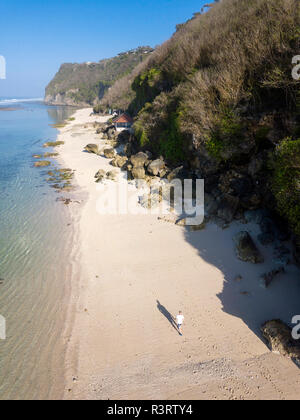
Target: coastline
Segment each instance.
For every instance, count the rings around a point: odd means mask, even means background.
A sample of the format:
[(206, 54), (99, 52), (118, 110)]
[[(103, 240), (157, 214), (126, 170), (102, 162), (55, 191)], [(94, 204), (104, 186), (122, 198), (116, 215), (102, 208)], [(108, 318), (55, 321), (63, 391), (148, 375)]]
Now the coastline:
[[(270, 352), (259, 333), (259, 326), (268, 319), (280, 318), (287, 322), (297, 309), (300, 289), (297, 280), (300, 272), (293, 266), (289, 266), (287, 274), (278, 280), (266, 291), (258, 286), (259, 275), (272, 267), (269, 257), (264, 264), (254, 265), (237, 260), (232, 247), (232, 235), (242, 229), (237, 221), (224, 231), (211, 223), (202, 231), (190, 233), (183, 228), (157, 220), (156, 215), (99, 215), (96, 210), (99, 193), (93, 176), (99, 169), (112, 170), (107, 158), (82, 152), (87, 143), (105, 144), (93, 127), (93, 121), (104, 121), (104, 117), (90, 116), (91, 109), (81, 109), (73, 115), (74, 120), (60, 130), (58, 140), (66, 143), (60, 147), (59, 162), (75, 171), (75, 193), (84, 202), (70, 205), (74, 234), (70, 260), (72, 264), (71, 297), (64, 336), (68, 342), (66, 361), (64, 399), (272, 399), (299, 398), (299, 370), (290, 360)], [(168, 320), (170, 314), (175, 315), (179, 309), (183, 310), (186, 319), (183, 338), (178, 335)], [(234, 282), (234, 277), (240, 273), (244, 279), (239, 283)], [(246, 229), (255, 233), (256, 226), (248, 224)], [(262, 249), (263, 255), (268, 256), (268, 250)]]

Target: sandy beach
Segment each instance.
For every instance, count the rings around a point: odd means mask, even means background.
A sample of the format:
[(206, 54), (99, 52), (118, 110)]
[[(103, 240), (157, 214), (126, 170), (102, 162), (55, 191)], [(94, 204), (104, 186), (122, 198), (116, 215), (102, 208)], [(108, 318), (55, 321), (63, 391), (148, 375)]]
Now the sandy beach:
[[(74, 275), (67, 336), (69, 342), (66, 366), (64, 399), (299, 399), (300, 371), (291, 360), (270, 352), (260, 333), (260, 327), (266, 320), (279, 318), (290, 324), (293, 316), (300, 313), (300, 292), (299, 271), (294, 264), (288, 265), (286, 273), (278, 276), (267, 290), (259, 286), (259, 275), (273, 268), (271, 260), (271, 249), (260, 247), (266, 262), (256, 265), (238, 260), (235, 254), (232, 238), (235, 232), (246, 230), (256, 236), (257, 225), (234, 222), (228, 229), (223, 230), (214, 224), (208, 224), (204, 230), (191, 232), (185, 228), (158, 220), (157, 215), (102, 215), (96, 210), (100, 192), (94, 178), (98, 169), (113, 170), (107, 158), (84, 152), (84, 147), (89, 143), (95, 143), (102, 147), (106, 143), (96, 134), (92, 122), (105, 121), (104, 117), (91, 116), (92, 109), (82, 109), (74, 114), (75, 119), (61, 129), (58, 138), (66, 143), (59, 148), (61, 165), (75, 170), (75, 195), (80, 197), (81, 204), (70, 203), (69, 210), (74, 213), (73, 223), (76, 230), (74, 250), (69, 250), (77, 264), (80, 279)], [(179, 335), (170, 320), (181, 309), (185, 317), (183, 336)], [(240, 282), (234, 281), (237, 275), (243, 276)]]

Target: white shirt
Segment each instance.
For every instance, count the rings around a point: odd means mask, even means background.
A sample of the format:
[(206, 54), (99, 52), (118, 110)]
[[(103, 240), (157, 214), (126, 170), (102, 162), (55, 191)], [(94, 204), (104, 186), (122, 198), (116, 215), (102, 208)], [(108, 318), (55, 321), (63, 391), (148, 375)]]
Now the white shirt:
[(177, 324), (181, 324), (180, 325), (183, 323), (184, 317), (183, 315), (179, 314), (179, 316), (178, 314), (176, 318), (177, 320)]

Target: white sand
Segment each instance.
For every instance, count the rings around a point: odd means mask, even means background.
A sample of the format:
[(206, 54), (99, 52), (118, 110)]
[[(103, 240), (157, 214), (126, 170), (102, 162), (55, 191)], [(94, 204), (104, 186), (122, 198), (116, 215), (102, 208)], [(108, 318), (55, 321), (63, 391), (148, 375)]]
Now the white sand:
[[(87, 143), (103, 143), (92, 127), (86, 128), (79, 125), (104, 119), (90, 116), (91, 110), (86, 109), (75, 112), (75, 120), (62, 129), (59, 139), (66, 141), (59, 151), (65, 166), (76, 170), (75, 179), (80, 191), (86, 193), (83, 205), (70, 204), (71, 211), (81, 208), (74, 221), (78, 234), (78, 242), (73, 247), (81, 247), (78, 257), (81, 273), (79, 286), (74, 279), (73, 302), (76, 306), (75, 321), (70, 339), (66, 372), (66, 399), (144, 399), (272, 399), (299, 398), (300, 377), (298, 368), (289, 360), (270, 352), (260, 336), (259, 327), (265, 320), (277, 318), (290, 322), (293, 315), (300, 313), (300, 291), (299, 272), (294, 265), (289, 265), (287, 273), (278, 277), (266, 291), (259, 286), (259, 275), (272, 268), (270, 250), (262, 249), (267, 262), (257, 265), (241, 262), (235, 256), (232, 238), (234, 232), (247, 229), (255, 234), (256, 226), (234, 224), (224, 231), (214, 225), (208, 225), (204, 231), (187, 232), (185, 228), (160, 221), (153, 215), (101, 215), (95, 210), (99, 193), (94, 178), (95, 173), (101, 168), (113, 170), (106, 158), (82, 152)], [(158, 308), (157, 301), (162, 305), (161, 310), (176, 315), (180, 308), (185, 315), (184, 334), (182, 338)], [(233, 280), (239, 273), (243, 278), (240, 283)]]

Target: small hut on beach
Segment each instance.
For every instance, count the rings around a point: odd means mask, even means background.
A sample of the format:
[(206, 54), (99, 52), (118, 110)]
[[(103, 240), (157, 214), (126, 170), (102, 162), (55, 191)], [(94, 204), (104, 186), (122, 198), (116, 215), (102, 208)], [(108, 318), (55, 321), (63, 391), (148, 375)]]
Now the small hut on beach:
[(129, 129), (131, 128), (133, 124), (133, 119), (126, 113), (124, 113), (120, 115), (115, 117), (112, 121), (112, 122), (117, 130), (120, 131), (124, 129)]

